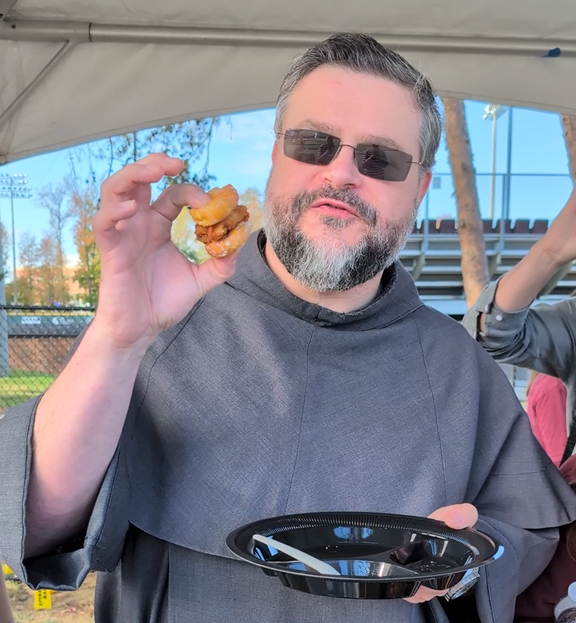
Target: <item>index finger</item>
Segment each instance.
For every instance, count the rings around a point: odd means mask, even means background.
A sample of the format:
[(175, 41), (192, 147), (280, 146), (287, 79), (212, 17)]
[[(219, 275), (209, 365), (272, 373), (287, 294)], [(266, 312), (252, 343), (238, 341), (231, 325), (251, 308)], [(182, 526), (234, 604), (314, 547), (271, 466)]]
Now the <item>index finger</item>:
[(101, 187), (101, 198), (102, 202), (122, 200), (130, 193), (142, 185), (149, 185), (159, 181), (165, 175), (172, 176), (176, 175), (183, 169), (183, 162), (179, 159), (170, 157), (164, 154), (152, 154), (134, 163), (127, 165), (105, 180)]
[(174, 220), (181, 211), (183, 207), (189, 206), (195, 208), (199, 208), (205, 206), (211, 199), (210, 195), (203, 191), (200, 187), (193, 184), (184, 183), (182, 184), (174, 184), (165, 189), (152, 205), (153, 209), (167, 218)]

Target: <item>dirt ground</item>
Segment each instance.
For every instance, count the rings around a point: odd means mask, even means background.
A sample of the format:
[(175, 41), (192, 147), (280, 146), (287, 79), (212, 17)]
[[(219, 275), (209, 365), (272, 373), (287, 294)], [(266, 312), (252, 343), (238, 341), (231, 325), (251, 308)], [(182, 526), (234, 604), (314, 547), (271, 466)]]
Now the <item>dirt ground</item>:
[(52, 610), (34, 610), (34, 593), (20, 582), (7, 580), (7, 587), (11, 605), (16, 623), (93, 623), (94, 617), (93, 599), (96, 575), (91, 573), (78, 591), (70, 592), (57, 592), (51, 594)]

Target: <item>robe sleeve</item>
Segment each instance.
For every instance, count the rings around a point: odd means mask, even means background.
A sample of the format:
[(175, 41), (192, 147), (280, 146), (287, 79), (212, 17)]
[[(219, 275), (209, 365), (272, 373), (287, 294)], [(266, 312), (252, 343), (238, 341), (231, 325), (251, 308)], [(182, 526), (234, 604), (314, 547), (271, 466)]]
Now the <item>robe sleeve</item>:
[(476, 603), (482, 623), (503, 623), (512, 621), (516, 596), (524, 591), (544, 570), (555, 552), (559, 537), (558, 526), (568, 523), (575, 517), (576, 498), (570, 488), (561, 487), (558, 481), (559, 473), (550, 461), (544, 470), (523, 474), (518, 470), (507, 473), (493, 473), (485, 488), (473, 502), (479, 511), (479, 520), (475, 527), (496, 539), (504, 549), (502, 556), (494, 562), (480, 569), (480, 580), (476, 588)]
[(480, 517), (477, 527), (495, 538), (504, 548), (504, 553), (499, 559), (481, 569), (481, 579), (476, 589), (477, 606), (482, 622), (504, 623), (512, 620), (515, 598), (540, 575), (554, 554), (559, 536), (558, 528), (576, 519), (576, 496), (540, 445), (532, 433), (529, 421), (505, 376), (483, 351), (478, 351), (480, 387), (479, 414), (475, 439), (475, 446), (466, 499), (477, 507)]
[(89, 571), (112, 571), (119, 561), (128, 524), (125, 518), (125, 506), (122, 502), (128, 494), (126, 487), (127, 482), (120, 453), (117, 451), (109, 467), (92, 513), (84, 540), (74, 552), (65, 550), (24, 560), (26, 504), (31, 463), (31, 439), (35, 413), (39, 398), (35, 398), (8, 411), (0, 421), (0, 514), (0, 559), (8, 565), (20, 579), (33, 589), (74, 590), (80, 586)]
[[(570, 379), (576, 359), (576, 324), (574, 320), (576, 312), (576, 298), (569, 298), (552, 305), (542, 303), (513, 312), (505, 312), (495, 304), (494, 299), (499, 281), (488, 285), (464, 317), (463, 324), (470, 334), (499, 362), (532, 369), (557, 377), (566, 382)], [(478, 323), (480, 314), (484, 314), (484, 331), (480, 333)]]
[[(555, 551), (559, 536), (559, 527), (576, 519), (576, 497), (532, 433), (530, 422), (505, 374), (488, 353), (475, 342), (459, 335), (461, 328), (453, 334), (458, 344), (440, 366), (431, 357), (427, 370), (437, 416), (446, 490), (445, 505), (467, 502), (473, 504), (479, 511), (478, 529), (490, 535), (505, 548), (501, 557), (480, 569), (480, 579), (474, 590), (481, 623), (512, 623), (516, 597), (541, 574)], [(436, 332), (423, 342), (430, 352), (435, 352)]]

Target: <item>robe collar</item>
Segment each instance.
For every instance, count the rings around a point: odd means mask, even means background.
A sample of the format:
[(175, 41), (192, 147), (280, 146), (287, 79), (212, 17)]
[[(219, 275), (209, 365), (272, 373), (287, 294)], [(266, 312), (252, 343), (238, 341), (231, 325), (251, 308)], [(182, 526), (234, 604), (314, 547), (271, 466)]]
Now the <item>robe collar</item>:
[(266, 238), (262, 230), (252, 235), (239, 254), (236, 273), (227, 283), (232, 287), (243, 292), (259, 302), (273, 307), (317, 326), (336, 327), (345, 330), (365, 330), (385, 326), (398, 320), (423, 305), (411, 276), (398, 260), (383, 274), (379, 296), (365, 307), (348, 313), (335, 312), (319, 305), (305, 301), (289, 292), (268, 267), (264, 254)]

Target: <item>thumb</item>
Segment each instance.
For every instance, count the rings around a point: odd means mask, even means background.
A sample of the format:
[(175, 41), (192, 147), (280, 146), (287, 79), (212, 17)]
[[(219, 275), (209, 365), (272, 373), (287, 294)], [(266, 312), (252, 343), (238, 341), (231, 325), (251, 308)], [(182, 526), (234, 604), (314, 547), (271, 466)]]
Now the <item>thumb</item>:
[(478, 511), (472, 504), (464, 503), (462, 504), (456, 504), (440, 508), (429, 515), (429, 518), (438, 520), (443, 522), (450, 527), (454, 529), (462, 529), (468, 527), (472, 527), (478, 520)]
[(236, 252), (224, 258), (211, 258), (199, 265), (192, 266), (195, 271), (195, 277), (201, 291), (201, 296), (204, 296), (207, 292), (220, 285), (232, 276), (235, 272), (238, 253)]

